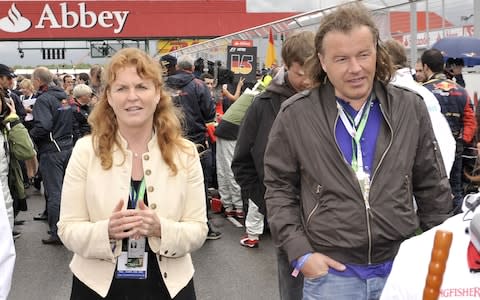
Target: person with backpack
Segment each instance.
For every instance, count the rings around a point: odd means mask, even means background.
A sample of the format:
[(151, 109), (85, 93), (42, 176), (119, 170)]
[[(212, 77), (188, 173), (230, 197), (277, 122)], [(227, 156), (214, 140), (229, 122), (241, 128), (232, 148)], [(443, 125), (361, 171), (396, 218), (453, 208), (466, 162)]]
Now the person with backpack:
[[(215, 108), (215, 102), (212, 100), (210, 92), (204, 82), (193, 75), (194, 65), (194, 61), (192, 57), (188, 55), (183, 55), (178, 58), (176, 67), (178, 72), (166, 78), (166, 83), (171, 92), (174, 104), (181, 108), (184, 114), (185, 119), (184, 128), (186, 138), (197, 145), (197, 149), (200, 155), (202, 167), (204, 174), (205, 193), (207, 201), (207, 208), (210, 207), (207, 196), (208, 192), (208, 180), (211, 176), (207, 173), (211, 164), (212, 164), (209, 146), (207, 140), (207, 128), (206, 124), (214, 119), (216, 115)], [(209, 231), (206, 239), (217, 239), (221, 237), (221, 233), (214, 229), (209, 221), (208, 223)]]

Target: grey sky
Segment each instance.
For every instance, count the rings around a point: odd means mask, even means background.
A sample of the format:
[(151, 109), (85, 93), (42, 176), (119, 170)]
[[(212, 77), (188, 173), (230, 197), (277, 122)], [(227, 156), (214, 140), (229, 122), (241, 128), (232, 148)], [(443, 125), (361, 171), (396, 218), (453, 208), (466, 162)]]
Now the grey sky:
[[(0, 42), (0, 62), (11, 66), (18, 65), (26, 65), (49, 64), (57, 63), (58, 64), (77, 64), (81, 62), (90, 63), (104, 63), (105, 59), (95, 59), (89, 58), (89, 49), (77, 50), (66, 50), (66, 58), (64, 61), (54, 60), (42, 60), (40, 50), (24, 50), (25, 55), (21, 60), (17, 49), (20, 43), (15, 42)], [(331, 7), (337, 4), (346, 2), (341, 0), (246, 0), (247, 4), (247, 11), (252, 12), (303, 12), (321, 8)], [(473, 0), (444, 0), (446, 18), (451, 22), (457, 25), (463, 25), (459, 17), (473, 12)], [(46, 41), (42, 43), (38, 42), (21, 42), (19, 47), (25, 47), (29, 48), (38, 47), (63, 47), (64, 42), (48, 42)], [(442, 0), (429, 0), (428, 9), (441, 14), (442, 9), (441, 4)], [(420, 1), (417, 5), (417, 10), (426, 10), (426, 1)], [(366, 0), (367, 3), (379, 3), (386, 2), (390, 4), (401, 0), (378, 1), (372, 0)], [(86, 42), (73, 44), (71, 41), (66, 43), (67, 48), (80, 45), (85, 46)], [(154, 54), (156, 46), (156, 41), (150, 41), (150, 52)], [(408, 10), (410, 6), (406, 5), (396, 9), (404, 10)], [(470, 23), (473, 24), (473, 17)]]

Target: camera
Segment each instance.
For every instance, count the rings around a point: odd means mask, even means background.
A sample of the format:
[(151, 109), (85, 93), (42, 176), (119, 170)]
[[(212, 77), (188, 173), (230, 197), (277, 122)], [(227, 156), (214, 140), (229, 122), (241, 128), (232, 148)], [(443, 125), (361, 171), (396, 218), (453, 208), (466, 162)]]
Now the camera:
[(7, 105), (7, 101), (9, 101), (9, 103), (13, 103), (13, 101), (9, 97), (7, 98), (4, 92), (1, 92), (0, 94), (1, 106), (0, 117), (0, 121), (2, 121), (9, 115), (11, 111), (9, 106)]
[(465, 207), (472, 211), (474, 211), (480, 204), (480, 193), (476, 193), (474, 194), (468, 194), (464, 199), (464, 203)]

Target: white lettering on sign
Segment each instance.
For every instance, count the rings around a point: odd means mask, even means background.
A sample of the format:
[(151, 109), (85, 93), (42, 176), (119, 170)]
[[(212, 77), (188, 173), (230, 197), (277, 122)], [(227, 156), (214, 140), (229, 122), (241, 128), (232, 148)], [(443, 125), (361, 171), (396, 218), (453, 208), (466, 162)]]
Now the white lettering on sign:
[(86, 3), (78, 3), (79, 8), (78, 12), (68, 9), (68, 3), (64, 2), (60, 4), (61, 12), (61, 16), (58, 20), (49, 4), (45, 4), (44, 8), (40, 16), (40, 19), (35, 27), (40, 29), (45, 28), (45, 22), (51, 23), (50, 24), (49, 28), (57, 29), (64, 28), (70, 29), (78, 26), (82, 28), (93, 28), (98, 22), (98, 25), (104, 28), (114, 28), (114, 33), (120, 33), (125, 25), (129, 11), (102, 11), (97, 15), (95, 12), (86, 10)]

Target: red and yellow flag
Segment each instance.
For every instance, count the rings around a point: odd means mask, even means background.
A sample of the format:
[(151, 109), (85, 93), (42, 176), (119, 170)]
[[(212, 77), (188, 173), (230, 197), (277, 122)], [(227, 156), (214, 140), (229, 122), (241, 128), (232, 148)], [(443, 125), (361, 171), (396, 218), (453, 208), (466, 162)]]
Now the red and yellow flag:
[(276, 60), (276, 53), (275, 48), (273, 34), (272, 29), (270, 26), (269, 33), (269, 41), (267, 49), (267, 52), (265, 60), (265, 67), (270, 68), (275, 64), (277, 63)]

